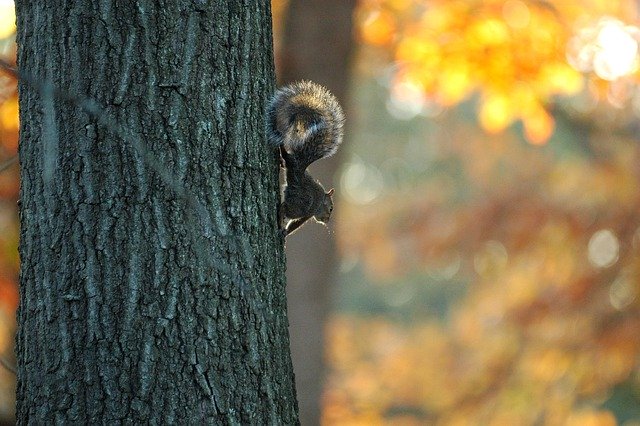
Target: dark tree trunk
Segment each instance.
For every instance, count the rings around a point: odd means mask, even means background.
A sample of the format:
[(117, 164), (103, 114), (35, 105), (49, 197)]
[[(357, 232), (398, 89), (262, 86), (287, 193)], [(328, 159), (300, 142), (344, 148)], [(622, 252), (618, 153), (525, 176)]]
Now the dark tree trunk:
[[(324, 366), (323, 361), (324, 348), (323, 329), (329, 309), (330, 292), (335, 277), (337, 259), (333, 234), (320, 225), (308, 224), (287, 239), (287, 286), (291, 324), (291, 347), (294, 364), (300, 409), (300, 419), (303, 425), (314, 425), (319, 423)], [(286, 19), (279, 74), (282, 84), (301, 79), (309, 79), (324, 85), (334, 93), (344, 107), (346, 106), (350, 59), (353, 48), (352, 27), (352, 15), (356, 0), (292, 0)], [(337, 156), (312, 164), (312, 174), (328, 188), (333, 187), (333, 179), (346, 147), (344, 143)], [(349, 123), (349, 115), (347, 110), (347, 127)]]
[(171, 2), (148, 0), (114, 2), (17, 0), (18, 63), (24, 77), (20, 84), (21, 240), (21, 281), (17, 349), (18, 365), (17, 420), (19, 424), (208, 424), (296, 424), (297, 410), (288, 338), (282, 241), (277, 230), (278, 165), (275, 153), (266, 148), (263, 117), (266, 101), (274, 86), (269, 2), (246, 0)]

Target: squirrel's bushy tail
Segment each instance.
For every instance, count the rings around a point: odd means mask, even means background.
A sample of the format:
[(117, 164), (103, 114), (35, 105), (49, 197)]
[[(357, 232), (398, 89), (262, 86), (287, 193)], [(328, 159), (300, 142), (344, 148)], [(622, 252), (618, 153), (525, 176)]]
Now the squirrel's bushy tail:
[(275, 146), (283, 146), (300, 168), (305, 169), (308, 165), (317, 160), (334, 154), (342, 140), (343, 132), (344, 114), (335, 97), (324, 87), (309, 81), (300, 81), (284, 87), (277, 90), (269, 106), (268, 112), (269, 128), (269, 143)]

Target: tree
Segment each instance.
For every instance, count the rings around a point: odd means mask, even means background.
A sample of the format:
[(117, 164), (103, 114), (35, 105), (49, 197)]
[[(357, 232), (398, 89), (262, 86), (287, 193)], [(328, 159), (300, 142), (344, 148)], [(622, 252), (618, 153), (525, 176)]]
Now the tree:
[(17, 423), (164, 423), (297, 424), (297, 410), (287, 328), (283, 243), (277, 231), (278, 161), (265, 145), (263, 114), (274, 81), (269, 3), (244, 0), (176, 2), (137, 1), (99, 4), (87, 0), (39, 2), (16, 1), (18, 62), (23, 78), (20, 83), (21, 257), (18, 358)]

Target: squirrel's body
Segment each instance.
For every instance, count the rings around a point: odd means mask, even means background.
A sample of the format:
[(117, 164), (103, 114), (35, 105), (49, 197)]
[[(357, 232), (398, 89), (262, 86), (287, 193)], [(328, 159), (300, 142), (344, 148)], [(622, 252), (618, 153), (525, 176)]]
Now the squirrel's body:
[[(269, 143), (275, 146), (279, 146), (286, 170), (287, 185), (284, 194), (284, 200), (280, 207), (280, 219), (285, 233), (290, 234), (313, 216), (318, 222), (325, 223), (329, 220), (333, 206), (333, 189), (327, 192), (307, 171), (307, 167), (316, 160), (327, 157), (335, 153), (342, 140), (344, 117), (342, 110), (334, 96), (325, 88), (312, 82), (301, 81), (279, 89), (275, 94), (268, 109)], [(287, 219), (291, 221), (285, 226), (283, 222)]]
[(285, 203), (283, 203), (282, 212), (286, 218), (296, 218), (308, 216), (316, 216), (320, 222), (326, 222), (329, 218), (326, 214), (327, 207), (325, 202), (325, 192), (322, 186), (310, 175), (308, 171), (301, 171), (294, 168), (287, 167), (286, 178), (287, 185), (285, 189), (284, 196)]

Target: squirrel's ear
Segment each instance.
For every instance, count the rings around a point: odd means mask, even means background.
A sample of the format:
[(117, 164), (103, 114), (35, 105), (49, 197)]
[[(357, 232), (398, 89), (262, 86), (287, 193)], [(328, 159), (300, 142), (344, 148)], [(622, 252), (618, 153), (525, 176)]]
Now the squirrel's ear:
[(326, 193), (326, 195), (331, 196), (334, 194), (335, 190), (336, 189), (332, 188)]

